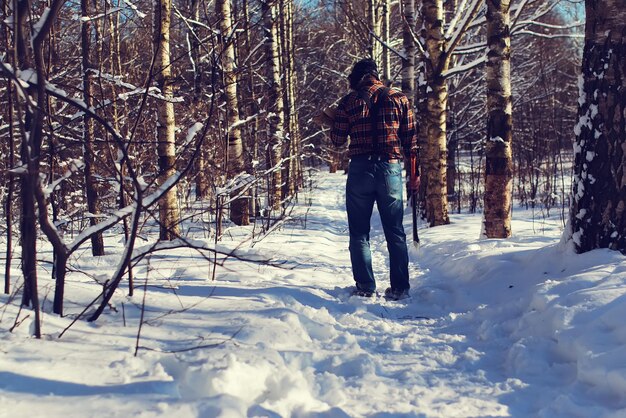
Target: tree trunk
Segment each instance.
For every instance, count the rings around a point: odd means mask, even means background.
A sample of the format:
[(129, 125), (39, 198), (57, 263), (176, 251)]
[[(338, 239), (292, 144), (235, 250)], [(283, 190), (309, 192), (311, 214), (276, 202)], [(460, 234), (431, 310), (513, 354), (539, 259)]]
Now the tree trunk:
[[(100, 213), (98, 194), (96, 188), (96, 183), (93, 172), (94, 166), (94, 123), (91, 117), (85, 114), (83, 118), (84, 171), (86, 198), (89, 214), (90, 212), (89, 221), (91, 226), (97, 225), (97, 217)], [(81, 22), (81, 35), (83, 91), (83, 99), (87, 107), (93, 107), (93, 102), (92, 88), (93, 68), (90, 57), (91, 53), (91, 44), (92, 24), (90, 19), (89, 0), (81, 0), (81, 11), (83, 18)], [(92, 256), (100, 256), (104, 255), (104, 244), (101, 232), (91, 236), (92, 252)]]
[[(257, 116), (259, 112), (259, 105), (256, 98), (254, 79), (254, 73), (252, 65), (252, 60), (247, 59), (247, 87), (248, 93), (246, 109), (249, 115), (255, 115), (254, 120), (250, 121), (246, 126), (246, 148), (248, 152), (245, 159), (246, 168), (246, 172), (251, 175), (255, 175), (255, 162), (258, 161), (259, 155), (258, 133), (259, 131), (259, 118)], [(249, 9), (249, 0), (243, 0), (243, 22), (245, 49), (248, 55), (254, 47), (252, 44), (251, 37)], [(257, 193), (258, 187), (254, 187), (249, 191), (251, 192), (250, 201), (250, 211), (256, 217), (258, 212), (257, 201)]]
[(447, 195), (446, 166), (447, 155), (446, 136), (446, 125), (448, 92), (446, 80), (442, 75), (447, 69), (449, 59), (444, 52), (443, 15), (443, 0), (424, 0), (422, 4), (422, 11), (424, 22), (424, 34), (428, 56), (426, 64), (426, 73), (428, 89), (427, 94), (426, 124), (427, 140), (422, 153), (422, 166), (426, 175), (426, 215), (430, 226), (449, 224)]
[(290, 109), (291, 137), (292, 146), (291, 163), (292, 180), (290, 190), (291, 194), (297, 193), (303, 182), (303, 175), (301, 161), (301, 138), (297, 102), (298, 104), (298, 76), (295, 65), (296, 59), (296, 41), (294, 31), (294, 0), (289, 0), (289, 6), (288, 37), (290, 41), (289, 50), (289, 84), (291, 92), (289, 97), (290, 101), (289, 105)]
[(289, 44), (287, 30), (288, 11), (287, 10), (287, 0), (278, 0), (278, 17), (279, 21), (277, 25), (278, 35), (277, 40), (279, 43), (279, 51), (282, 79), (281, 77), (283, 100), (284, 106), (283, 110), (284, 112), (283, 116), (285, 123), (285, 133), (283, 143), (283, 159), (285, 160), (282, 166), (282, 179), (281, 198), (284, 202), (290, 195), (290, 185), (292, 177), (290, 156), (293, 154), (292, 145), (290, 111), (290, 95), (289, 58)]
[(269, 186), (270, 204), (272, 208), (277, 209), (281, 206), (281, 187), (282, 183), (281, 166), (282, 151), (284, 136), (284, 105), (281, 86), (280, 64), (278, 46), (276, 10), (275, 5), (271, 4), (271, 0), (262, 0), (262, 11), (264, 18), (266, 60), (266, 71), (268, 87), (268, 110), (269, 114), (267, 118), (268, 144), (266, 148), (268, 169), (273, 169), (271, 176), (271, 182)]
[[(175, 174), (175, 160), (176, 156), (175, 135), (175, 124), (174, 107), (172, 102), (173, 90), (171, 77), (170, 46), (171, 0), (160, 0), (155, 2), (154, 31), (154, 49), (156, 56), (154, 67), (155, 71), (155, 79), (164, 99), (158, 103), (157, 118), (157, 145), (159, 169), (159, 184), (163, 184), (168, 178)], [(174, 240), (180, 235), (179, 216), (177, 197), (177, 187), (173, 186), (159, 202), (160, 234), (160, 240)]]
[(382, 56), (381, 55), (384, 49), (379, 40), (381, 39), (381, 27), (380, 16), (378, 8), (378, 0), (367, 0), (367, 15), (368, 45), (367, 51), (370, 56), (374, 60), (380, 65)]
[(377, 42), (374, 35), (376, 26), (376, 0), (367, 0), (367, 15), (368, 31), (370, 31), (368, 39), (368, 53), (372, 59), (377, 60), (376, 46)]
[(297, 188), (299, 168), (299, 160), (297, 157), (299, 153), (299, 133), (296, 100), (296, 90), (295, 55), (293, 31), (293, 0), (281, 0), (282, 34), (281, 38), (283, 45), (283, 66), (284, 80), (285, 120), (287, 125), (288, 137), (286, 142), (285, 157), (289, 159), (283, 172), (283, 198), (295, 195)]
[[(5, 203), (6, 239), (5, 268), (4, 293), (9, 295), (11, 286), (11, 266), (13, 255), (13, 219), (14, 177), (9, 173), (7, 173), (7, 193)], [(7, 152), (5, 155), (7, 159), (6, 164), (8, 168), (13, 168), (15, 163), (15, 145), (14, 130), (13, 126), (14, 122), (14, 107), (12, 81), (7, 79), (7, 85), (6, 89), (7, 95), (8, 133), (9, 140), (7, 146)], [(6, 33), (4, 37), (6, 43), (5, 47), (8, 52), (7, 57), (7, 61), (13, 65), (13, 52), (11, 46), (9, 27), (2, 30)], [(4, 14), (6, 17), (9, 13), (8, 1), (5, 5)]]
[(488, 238), (507, 238), (511, 236), (512, 166), (512, 110), (510, 64), (510, 0), (487, 0), (487, 20), (488, 56), (486, 77), (487, 85), (487, 100), (488, 122), (487, 127), (485, 181), (484, 210), (484, 218), (483, 233)]
[(607, 248), (626, 253), (626, 94), (626, 10), (622, 0), (586, 0), (586, 25), (585, 42), (582, 65), (582, 76), (579, 83), (579, 119), (575, 129), (576, 137), (573, 188), (573, 203), (570, 215), (571, 234), (577, 252), (581, 253), (597, 248)]
[(415, 0), (403, 0), (403, 39), (404, 51), (406, 59), (402, 61), (402, 90), (409, 100), (412, 105), (415, 99), (415, 63), (416, 47), (413, 36), (415, 29)]
[[(217, 0), (216, 7), (220, 22), (220, 28), (222, 44), (222, 62), (224, 86), (226, 102), (228, 147), (227, 178), (232, 179), (244, 173), (245, 169), (241, 131), (238, 126), (240, 122), (237, 92), (237, 78), (235, 72), (235, 47), (234, 36), (232, 32), (230, 0)], [(230, 205), (230, 218), (236, 225), (249, 225), (249, 211), (248, 200), (245, 195), (232, 201)], [(231, 199), (242, 192), (239, 188), (231, 193)]]
[(382, 0), (382, 35), (381, 37), (385, 45), (382, 45), (382, 76), (386, 82), (391, 82), (391, 72), (390, 51), (388, 47), (390, 44), (390, 19), (391, 5), (390, 0)]
[[(21, 161), (25, 162), (27, 170), (22, 176), (20, 181), (21, 187), (20, 191), (22, 208), (20, 228), (22, 253), (22, 271), (24, 279), (24, 288), (22, 298), (22, 306), (32, 306), (35, 314), (34, 331), (37, 338), (41, 337), (40, 307), (38, 293), (37, 262), (37, 214), (35, 204), (35, 187), (38, 187), (41, 142), (42, 116), (39, 114), (45, 107), (39, 93), (44, 89), (41, 83), (24, 102), (20, 103), (24, 106), (24, 117), (22, 127), (22, 138), (20, 146), (20, 153)], [(22, 70), (37, 68), (39, 77), (42, 70), (40, 66), (33, 65), (29, 52), (28, 41), (33, 38), (29, 37), (28, 8), (28, 1), (16, 2), (15, 13), (16, 66)], [(39, 82), (44, 78), (38, 78)]]
[[(196, 22), (201, 22), (201, 17), (200, 12), (201, 0), (191, 0), (191, 13), (193, 22), (189, 22), (191, 26), (188, 31), (189, 42), (191, 46), (190, 56), (192, 61), (193, 73), (192, 113), (197, 117), (205, 113), (200, 111), (204, 105), (202, 96), (204, 80), (204, 72), (205, 66), (202, 60), (200, 31), (200, 27)], [(207, 153), (206, 149), (208, 141), (204, 141), (202, 145), (203, 149), (198, 152), (196, 161), (195, 174), (195, 192), (197, 200), (201, 200), (208, 199), (210, 195), (209, 173), (207, 167)]]

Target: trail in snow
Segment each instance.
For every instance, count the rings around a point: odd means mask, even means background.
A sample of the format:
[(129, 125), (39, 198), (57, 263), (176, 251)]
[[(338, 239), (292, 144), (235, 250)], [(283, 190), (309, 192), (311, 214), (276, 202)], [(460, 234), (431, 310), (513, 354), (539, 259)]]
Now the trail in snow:
[[(513, 224), (517, 235), (510, 240), (479, 240), (480, 217), (457, 215), (450, 226), (422, 230), (423, 249), (411, 255), (412, 299), (398, 302), (347, 297), (352, 283), (344, 202), (344, 175), (320, 174), (318, 187), (294, 213), (295, 220), (250, 248), (240, 250), (240, 255), (282, 263), (282, 267), (227, 260), (212, 282), (209, 267), (193, 250), (181, 249), (154, 256), (135, 271), (137, 283), (146, 283), (146, 311), (137, 358), (133, 356), (143, 292), (131, 299), (118, 292), (112, 308), (95, 325), (80, 321), (60, 340), (55, 337), (101, 288), (86, 276), (72, 273), (68, 285), (68, 318), (44, 314), (44, 340), (29, 339), (29, 318), (12, 333), (5, 332), (18, 312), (12, 304), (0, 313), (0, 417), (132, 417), (483, 417), (506, 416), (521, 417), (626, 416), (626, 372), (613, 372), (612, 367), (622, 365), (626, 328), (620, 321), (626, 311), (626, 271), (619, 256), (609, 252), (574, 257), (558, 245), (559, 223), (518, 217)], [(379, 290), (388, 286), (386, 246), (377, 212), (372, 221), (373, 262)], [(72, 260), (73, 265), (97, 276), (111, 271), (115, 255), (92, 259), (83, 254)], [(248, 229), (231, 229), (232, 247)], [(42, 278), (44, 295), (53, 284)], [(121, 251), (120, 243), (108, 249), (110, 254)]]

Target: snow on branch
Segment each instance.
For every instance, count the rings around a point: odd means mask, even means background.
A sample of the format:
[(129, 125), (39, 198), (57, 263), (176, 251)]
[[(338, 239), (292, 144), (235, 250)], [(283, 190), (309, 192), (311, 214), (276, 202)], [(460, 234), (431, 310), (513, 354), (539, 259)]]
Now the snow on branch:
[(39, 19), (33, 26), (33, 38), (36, 38), (46, 25), (46, 23), (50, 16), (50, 11), (51, 11), (49, 7), (45, 7)]
[(200, 122), (196, 122), (189, 128), (184, 142), (183, 145), (185, 148), (190, 145), (196, 136), (198, 132), (202, 130), (204, 126), (204, 124)]
[(47, 93), (54, 97), (75, 107), (96, 120), (120, 143), (117, 145), (123, 145), (124, 141), (124, 138), (121, 133), (116, 130), (109, 122), (101, 118), (97, 113), (93, 107), (88, 107), (84, 101), (80, 99), (69, 97), (66, 92), (58, 88), (54, 85), (52, 83), (46, 82), (44, 87)]
[(526, 29), (522, 29), (524, 30), (519, 30), (514, 33), (517, 34), (522, 34), (534, 36), (542, 38), (556, 39), (557, 38), (584, 38), (584, 34), (580, 33), (581, 34), (548, 34), (536, 32)]
[[(469, 25), (474, 19), (478, 13), (483, 4), (483, 0), (472, 0), (472, 3), (468, 6), (467, 11), (463, 17), (456, 26), (456, 28), (453, 33), (448, 42), (446, 48), (446, 53), (449, 54), (455, 49), (463, 35), (466, 31)], [(459, 14), (463, 12), (460, 10)], [(451, 31), (452, 27), (448, 29)]]
[(425, 48), (421, 41), (417, 35), (414, 30), (414, 28), (409, 25), (408, 24), (405, 16), (403, 14), (402, 19), (404, 24), (408, 29), (413, 42), (417, 47), (420, 53), (420, 54), (427, 55), (426, 52)]
[(228, 132), (230, 132), (237, 128), (241, 127), (249, 122), (254, 120), (258, 118), (265, 111), (262, 111), (257, 114), (253, 115), (252, 115), (244, 119), (241, 119), (234, 123), (228, 127)]
[(71, 253), (77, 249), (84, 242), (96, 233), (102, 232), (110, 228), (116, 224), (121, 220), (134, 212), (143, 208), (147, 208), (153, 205), (161, 199), (166, 192), (178, 182), (181, 176), (180, 171), (171, 176), (151, 194), (142, 199), (138, 194), (135, 202), (123, 208), (113, 212), (98, 224), (88, 227), (80, 233), (68, 247)]
[(42, 187), (42, 190), (46, 198), (64, 181), (72, 177), (76, 173), (80, 172), (84, 168), (85, 164), (82, 160), (73, 159), (69, 162), (70, 168), (62, 176), (45, 187)]
[(462, 11), (465, 10), (466, 6), (467, 0), (461, 0), (461, 3), (457, 6), (455, 7), (456, 11), (452, 19), (449, 23), (448, 29), (445, 33), (445, 38), (447, 39), (451, 37), (452, 33), (456, 26), (462, 14)]
[(442, 73), (442, 76), (447, 78), (452, 76), (472, 69), (477, 67), (481, 65), (487, 61), (487, 55), (485, 54), (477, 59), (465, 64), (458, 65), (451, 69)]
[(98, 20), (104, 18), (108, 16), (116, 13), (123, 10), (124, 9), (120, 7), (116, 7), (116, 8), (111, 9), (97, 15), (91, 16), (80, 16), (76, 15), (73, 20), (78, 20), (81, 22), (88, 22)]
[(487, 47), (486, 39), (482, 42), (465, 45), (460, 46), (455, 49), (453, 53), (454, 55), (458, 55), (473, 54), (484, 51)]
[(519, 21), (518, 25), (521, 26), (530, 26), (528, 25), (543, 27), (553, 29), (572, 29), (586, 25), (584, 21), (580, 21), (574, 22), (568, 25), (557, 25), (551, 24), (535, 21), (527, 20)]
[(147, 16), (146, 13), (141, 12), (137, 6), (132, 2), (129, 0), (123, 0), (124, 3), (128, 6), (135, 12), (136, 12), (139, 17), (143, 19), (144, 18)]
[(391, 46), (387, 43), (385, 42), (370, 29), (369, 32), (379, 43), (389, 50), (395, 54), (404, 61), (408, 60), (407, 59), (404, 55)]
[(33, 29), (31, 41), (33, 47), (38, 47), (41, 43), (43, 41), (43, 37), (47, 35), (47, 33), (51, 27), (60, 9), (66, 1), (64, 0), (55, 0), (49, 5), (51, 6), (45, 8), (41, 16), (37, 22), (33, 25)]
[(116, 76), (94, 69), (89, 69), (94, 75), (112, 83), (119, 87), (130, 90), (127, 92), (118, 94), (118, 99), (125, 101), (131, 96), (141, 94), (146, 94), (151, 97), (161, 100), (174, 103), (179, 103), (184, 102), (184, 98), (180, 97), (166, 98), (160, 94), (160, 91), (157, 87), (153, 86), (146, 88), (142, 87), (138, 87), (130, 83), (122, 81), (121, 76)]

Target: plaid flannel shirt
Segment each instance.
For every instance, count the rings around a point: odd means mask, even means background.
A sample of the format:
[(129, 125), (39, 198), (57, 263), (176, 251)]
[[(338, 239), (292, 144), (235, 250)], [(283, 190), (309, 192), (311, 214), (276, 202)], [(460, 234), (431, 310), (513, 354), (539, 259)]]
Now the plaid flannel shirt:
[[(374, 150), (373, 140), (371, 134), (371, 124), (368, 107), (360, 97), (358, 92), (352, 92), (344, 97), (340, 102), (337, 109), (331, 134), (331, 140), (337, 147), (345, 144), (349, 135), (350, 139), (348, 150), (349, 157), (361, 155), (378, 155), (385, 156), (391, 159), (417, 155), (417, 127), (409, 101), (403, 93), (395, 89), (390, 89), (387, 98), (380, 108), (378, 118), (378, 149)], [(372, 104), (376, 102), (384, 87), (383, 83), (373, 77), (368, 77), (360, 84), (360, 89), (366, 90)]]

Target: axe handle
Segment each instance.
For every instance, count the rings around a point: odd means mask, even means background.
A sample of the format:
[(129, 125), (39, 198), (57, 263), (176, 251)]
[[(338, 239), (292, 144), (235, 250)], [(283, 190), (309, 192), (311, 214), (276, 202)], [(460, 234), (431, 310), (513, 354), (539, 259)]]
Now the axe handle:
[(412, 211), (412, 218), (413, 222), (412, 223), (413, 241), (415, 244), (419, 244), (420, 240), (419, 239), (417, 222), (418, 224), (417, 213), (417, 196), (418, 192), (416, 191), (412, 191), (411, 197)]

